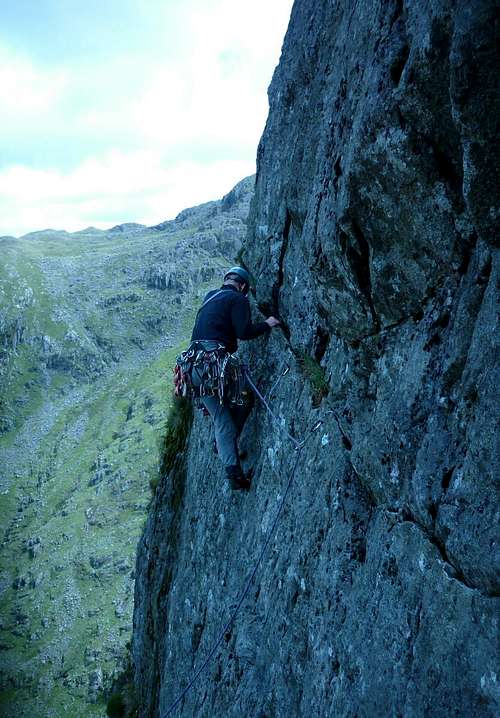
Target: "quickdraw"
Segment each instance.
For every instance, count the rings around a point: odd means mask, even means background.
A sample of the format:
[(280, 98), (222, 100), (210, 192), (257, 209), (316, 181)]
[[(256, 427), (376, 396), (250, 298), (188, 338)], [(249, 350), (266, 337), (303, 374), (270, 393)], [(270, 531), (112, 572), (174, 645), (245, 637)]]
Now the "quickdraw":
[(176, 364), (173, 371), (174, 371), (173, 384), (174, 382), (174, 395), (177, 397), (182, 397), (187, 396), (188, 391), (187, 382), (187, 378), (180, 365)]
[[(174, 369), (174, 395), (180, 397), (189, 397), (200, 399), (206, 396), (218, 396), (220, 403), (243, 404), (243, 397), (245, 381), (242, 368), (237, 358), (227, 352), (224, 346), (212, 341), (198, 341), (192, 342), (189, 348), (177, 357)], [(193, 379), (193, 371), (197, 373)]]

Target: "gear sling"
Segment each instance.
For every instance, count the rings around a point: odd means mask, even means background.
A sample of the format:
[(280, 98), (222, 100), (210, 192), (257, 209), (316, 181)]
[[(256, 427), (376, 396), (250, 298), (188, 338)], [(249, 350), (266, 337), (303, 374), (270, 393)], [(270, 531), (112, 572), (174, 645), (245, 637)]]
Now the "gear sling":
[[(225, 403), (242, 406), (245, 383), (243, 369), (237, 358), (229, 353), (223, 344), (213, 340), (194, 340), (187, 349), (177, 357), (174, 369), (174, 394), (179, 397), (192, 397), (198, 399), (211, 396), (217, 396), (221, 405)], [(221, 294), (223, 290), (219, 290), (205, 301), (198, 311), (197, 316), (210, 301)], [(193, 382), (193, 370), (198, 375)]]

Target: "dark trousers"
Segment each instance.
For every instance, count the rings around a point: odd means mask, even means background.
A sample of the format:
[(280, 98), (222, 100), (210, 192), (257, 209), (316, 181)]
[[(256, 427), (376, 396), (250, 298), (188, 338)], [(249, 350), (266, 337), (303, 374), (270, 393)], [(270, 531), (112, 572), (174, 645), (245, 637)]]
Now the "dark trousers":
[[(224, 467), (235, 466), (239, 465), (237, 440), (254, 405), (254, 398), (249, 387), (245, 393), (245, 402), (242, 406), (225, 403), (221, 405), (217, 396), (203, 397), (201, 401), (211, 416), (214, 424), (215, 437), (218, 453)], [(199, 377), (193, 369), (192, 378), (194, 386), (199, 385)]]

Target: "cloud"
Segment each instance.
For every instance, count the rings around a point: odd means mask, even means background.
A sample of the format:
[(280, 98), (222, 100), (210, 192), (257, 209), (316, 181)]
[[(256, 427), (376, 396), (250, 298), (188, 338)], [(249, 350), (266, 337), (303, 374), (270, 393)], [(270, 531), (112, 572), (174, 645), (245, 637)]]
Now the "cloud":
[(0, 48), (0, 100), (2, 108), (2, 126), (8, 122), (19, 121), (20, 117), (28, 118), (32, 123), (35, 116), (51, 111), (62, 96), (68, 80), (67, 73), (60, 70), (39, 71), (29, 59), (21, 56), (13, 55), (4, 48)]
[(89, 160), (69, 173), (20, 167), (12, 167), (0, 174), (0, 215), (5, 216), (7, 208), (18, 216), (14, 223), (2, 230), (3, 234), (21, 235), (35, 229), (53, 228), (74, 231), (90, 225), (105, 229), (118, 222), (135, 221), (150, 225), (174, 217), (181, 209), (220, 197), (229, 191), (236, 182), (255, 171), (253, 163), (239, 160), (219, 161), (205, 165), (193, 162), (180, 162), (172, 168), (162, 167), (155, 154), (148, 152), (126, 154), (111, 152), (106, 158)]
[[(293, 0), (253, 0), (186, 0), (182, 3), (153, 0), (147, 5), (128, 0), (124, 4), (125, 20), (115, 27), (112, 12), (100, 16), (97, 3), (90, 0), (100, 20), (98, 51), (83, 53), (85, 38), (54, 0), (40, 0), (40, 7), (50, 7), (50, 17), (60, 33), (67, 29), (69, 40), (58, 44), (53, 59), (38, 36), (37, 53), (45, 62), (36, 62), (28, 56), (28, 41), (20, 48), (0, 47), (0, 95), (4, 103), (0, 115), (0, 234), (24, 232), (48, 226), (72, 229), (118, 221), (158, 222), (192, 203), (209, 200), (228, 191), (235, 182), (254, 171), (255, 151), (267, 117), (267, 88), (277, 61)], [(17, 38), (32, 39), (33, 29), (26, 22)], [(121, 200), (123, 216), (115, 219)], [(73, 43), (77, 49), (72, 56), (69, 50)], [(90, 11), (84, 15), (89, 23), (92, 17)], [(0, 43), (6, 39), (0, 30)]]
[(271, 4), (262, 0), (255, 0), (252, 4), (223, 0), (195, 2), (186, 21), (185, 31), (190, 39), (189, 46), (184, 46), (182, 59), (177, 58), (183, 72), (175, 62), (168, 62), (154, 70), (138, 100), (132, 119), (145, 138), (167, 143), (205, 137), (219, 144), (229, 140), (243, 143), (250, 138), (255, 149), (267, 115), (267, 89), (274, 67), (277, 63), (290, 8), (289, 0), (276, 0)]

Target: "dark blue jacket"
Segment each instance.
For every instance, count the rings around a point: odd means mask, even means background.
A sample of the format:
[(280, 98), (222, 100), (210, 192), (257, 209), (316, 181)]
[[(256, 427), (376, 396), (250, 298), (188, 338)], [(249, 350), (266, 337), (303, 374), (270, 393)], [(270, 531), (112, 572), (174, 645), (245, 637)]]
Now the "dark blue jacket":
[(218, 341), (225, 345), (228, 352), (233, 353), (238, 349), (237, 339), (246, 340), (254, 339), (271, 330), (266, 322), (252, 323), (249, 300), (246, 296), (230, 285), (225, 285), (219, 290), (212, 290), (205, 296), (204, 303), (212, 296), (219, 292), (218, 296), (211, 300), (201, 308), (197, 316), (191, 339), (191, 341), (205, 339)]

